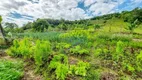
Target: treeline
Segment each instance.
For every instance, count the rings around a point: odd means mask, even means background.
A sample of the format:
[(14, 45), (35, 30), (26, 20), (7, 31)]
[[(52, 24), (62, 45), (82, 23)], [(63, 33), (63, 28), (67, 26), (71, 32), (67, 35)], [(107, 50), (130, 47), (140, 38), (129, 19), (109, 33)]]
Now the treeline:
[(142, 8), (135, 8), (134, 10), (130, 11), (122, 11), (122, 13), (117, 13), (109, 14), (101, 16), (98, 16), (90, 19), (82, 20), (78, 20), (72, 21), (61, 19), (62, 20), (46, 19), (38, 19), (32, 22), (28, 22), (28, 23), (19, 28), (17, 24), (13, 23), (5, 23), (5, 28), (3, 29), (7, 32), (15, 32), (13, 33), (18, 32), (16, 33), (22, 32), (26, 32), (28, 31), (31, 32), (29, 31), (34, 32), (42, 32), (50, 30), (65, 30), (77, 28), (82, 28), (87, 29), (89, 25), (90, 27), (91, 25), (94, 26), (94, 24), (91, 24), (91, 21), (95, 20), (99, 20), (101, 19), (106, 21), (111, 19), (114, 18), (121, 19), (125, 21), (123, 22), (127, 22), (131, 25), (132, 25), (130, 28), (134, 26), (133, 25), (139, 24), (142, 22)]
[(101, 16), (98, 16), (91, 19), (92, 20), (101, 20), (99, 19), (108, 20), (114, 18), (116, 18), (123, 19), (125, 23), (126, 22), (132, 23), (137, 19), (140, 24), (142, 21), (142, 8), (135, 8), (134, 10), (130, 11), (123, 11), (120, 13), (114, 13)]
[(19, 32), (17, 33), (22, 32), (28, 31), (37, 32), (42, 32), (50, 30), (48, 29), (53, 30), (64, 30), (73, 29), (77, 27), (80, 28), (78, 27), (83, 28), (87, 28), (87, 26), (91, 25), (89, 20), (78, 20), (72, 21), (61, 19), (62, 20), (47, 19), (37, 19), (37, 20), (32, 22), (28, 22), (28, 23), (19, 28), (17, 24), (13, 23), (5, 23), (5, 28), (4, 28), (6, 32)]
[[(77, 26), (76, 25), (79, 27), (83, 27), (84, 26), (85, 28), (84, 24), (85, 24), (89, 21), (85, 20), (80, 20), (72, 21), (61, 19), (61, 20), (47, 19), (37, 19), (37, 20), (31, 23), (31, 22), (28, 23), (21, 28), (24, 30), (32, 29), (30, 30), (35, 31), (41, 32), (46, 31), (50, 28), (50, 29), (53, 28), (55, 29), (56, 27), (56, 30), (64, 30), (73, 29)], [(87, 27), (89, 25), (88, 23)]]

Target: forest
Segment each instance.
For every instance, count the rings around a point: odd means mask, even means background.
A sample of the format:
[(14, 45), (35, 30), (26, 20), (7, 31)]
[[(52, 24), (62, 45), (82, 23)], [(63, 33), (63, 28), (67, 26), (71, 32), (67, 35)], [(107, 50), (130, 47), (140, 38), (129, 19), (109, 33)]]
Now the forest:
[(120, 13), (115, 13), (98, 16), (88, 19), (78, 20), (72, 21), (61, 19), (60, 20), (52, 19), (40, 18), (32, 22), (27, 22), (29, 23), (22, 25), (24, 26), (19, 26), (15, 23), (11, 23), (7, 22), (2, 25), (2, 17), (0, 17), (0, 76), (0, 80), (142, 80), (142, 8), (136, 8), (130, 11), (123, 11)]

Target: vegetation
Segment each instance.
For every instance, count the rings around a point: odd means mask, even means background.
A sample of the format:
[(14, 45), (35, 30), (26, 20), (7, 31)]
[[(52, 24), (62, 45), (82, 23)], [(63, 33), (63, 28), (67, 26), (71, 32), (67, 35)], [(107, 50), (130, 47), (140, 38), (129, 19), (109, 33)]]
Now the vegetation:
[[(105, 15), (93, 18), (89, 20), (67, 21), (62, 19), (61, 20), (43, 19), (38, 19), (32, 23), (32, 22), (27, 23), (27, 24), (20, 28), (19, 27), (17, 32), (16, 28), (9, 28), (9, 25), (13, 24), (7, 24), (7, 27), (4, 29), (7, 35), (6, 37), (9, 39), (10, 43), (9, 42), (10, 47), (6, 47), (6, 53), (13, 58), (19, 58), (32, 68), (37, 75), (41, 75), (43, 79), (41, 80), (71, 80), (69, 79), (78, 80), (110, 80), (107, 78), (111, 78), (113, 80), (129, 80), (142, 79), (142, 39), (142, 19), (141, 15), (142, 9), (138, 8), (131, 11), (126, 11), (121, 13), (117, 13)], [(23, 71), (23, 65), (12, 62), (0, 60), (0, 67), (0, 79), (4, 80), (8, 78), (6, 74), (10, 71), (10, 75), (12, 75), (12, 79), (8, 80), (18, 80), (24, 76)], [(12, 37), (8, 36), (8, 32), (11, 32)], [(5, 71), (1, 70), (1, 69), (5, 69)]]
[(0, 60), (0, 80), (20, 80), (24, 74), (23, 73), (23, 67), (22, 62), (17, 63), (17, 61), (14, 62), (12, 61)]

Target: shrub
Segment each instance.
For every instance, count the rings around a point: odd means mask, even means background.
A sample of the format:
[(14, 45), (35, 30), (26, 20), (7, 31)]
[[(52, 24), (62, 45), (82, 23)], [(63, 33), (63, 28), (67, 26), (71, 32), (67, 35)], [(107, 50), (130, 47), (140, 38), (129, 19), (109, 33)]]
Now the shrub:
[(75, 47), (70, 49), (70, 52), (74, 54), (85, 55), (83, 54), (89, 55), (89, 51), (87, 49), (83, 49), (79, 46), (81, 45), (79, 45), (75, 46)]
[(100, 29), (101, 26), (97, 24), (94, 26), (95, 31), (96, 29)]
[(142, 71), (142, 63), (141, 65), (142, 61), (142, 52), (141, 50), (140, 54), (137, 55), (136, 60), (136, 67), (137, 65), (136, 69), (139, 71)]
[(72, 74), (73, 74), (81, 76), (87, 76), (87, 71), (90, 67), (89, 63), (81, 61), (80, 62), (79, 61), (77, 65), (72, 65), (71, 64), (69, 73)]
[(19, 57), (25, 57), (26, 58), (31, 55), (30, 52), (31, 54), (30, 50), (31, 52), (30, 48), (31, 50), (31, 44), (30, 39), (26, 38), (22, 39), (24, 40), (17, 41), (19, 40), (15, 40), (14, 39), (13, 44), (10, 48), (10, 49), (7, 50), (7, 53), (12, 56)]
[(49, 41), (43, 41), (37, 40), (36, 43), (34, 51), (34, 56), (35, 62), (37, 66), (41, 66), (44, 62), (46, 62), (51, 52), (51, 48), (50, 43)]
[[(57, 77), (56, 78), (60, 80), (65, 80), (66, 77), (68, 73), (68, 66), (67, 66), (64, 64), (59, 64), (58, 67), (57, 67), (55, 72)], [(57, 65), (57, 64), (56, 63), (56, 65)]]
[(71, 47), (71, 45), (67, 43), (57, 43), (57, 45), (55, 47), (56, 50), (61, 53), (67, 53), (69, 48)]
[(58, 54), (60, 55), (55, 55), (50, 63), (48, 67), (50, 71), (53, 70), (55, 70), (56, 78), (60, 80), (65, 80), (66, 77), (68, 73), (68, 60), (67, 56), (66, 56), (63, 54)]
[(102, 55), (102, 49), (96, 49), (94, 55), (96, 57), (98, 57), (101, 53)]
[(116, 52), (113, 54), (112, 55), (114, 60), (118, 61), (121, 55), (122, 56), (123, 55), (124, 47), (123, 42), (122, 41), (118, 41), (117, 44), (116, 48)]

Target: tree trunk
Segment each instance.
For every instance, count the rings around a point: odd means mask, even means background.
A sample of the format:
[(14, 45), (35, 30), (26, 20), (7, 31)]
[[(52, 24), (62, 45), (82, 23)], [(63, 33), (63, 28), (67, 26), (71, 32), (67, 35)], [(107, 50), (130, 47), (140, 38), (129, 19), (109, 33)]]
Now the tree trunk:
[(7, 42), (7, 41), (5, 37), (4, 31), (1, 24), (0, 25), (0, 35), (4, 41), (6, 44)]

